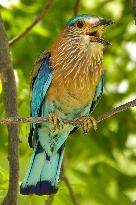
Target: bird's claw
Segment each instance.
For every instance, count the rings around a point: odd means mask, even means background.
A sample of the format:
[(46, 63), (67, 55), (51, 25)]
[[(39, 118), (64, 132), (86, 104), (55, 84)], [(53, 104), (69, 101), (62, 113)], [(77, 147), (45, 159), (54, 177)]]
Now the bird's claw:
[(62, 118), (60, 118), (55, 114), (57, 113), (53, 113), (53, 112), (49, 114), (49, 123), (51, 124), (51, 128), (53, 132), (55, 132), (59, 130), (63, 129), (63, 123), (61, 119)]
[(97, 126), (96, 120), (92, 117), (90, 116), (82, 116), (79, 120), (79, 121), (81, 124), (82, 128), (85, 133), (89, 132), (89, 130), (93, 127), (96, 132)]

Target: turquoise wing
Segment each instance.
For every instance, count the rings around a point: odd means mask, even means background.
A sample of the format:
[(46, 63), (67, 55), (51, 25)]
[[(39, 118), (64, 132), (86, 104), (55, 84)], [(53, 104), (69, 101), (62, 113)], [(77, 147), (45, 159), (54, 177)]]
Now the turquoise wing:
[[(42, 108), (42, 103), (46, 94), (47, 91), (51, 83), (52, 79), (52, 70), (50, 64), (50, 53), (46, 53), (48, 54), (44, 55), (42, 59), (40, 59), (40, 63), (41, 63), (37, 73), (33, 79), (32, 86), (32, 90), (31, 107), (31, 115), (32, 117), (36, 117), (40, 116), (41, 106)], [(28, 140), (30, 147), (32, 147), (33, 141), (33, 137), (37, 136), (37, 124), (34, 124), (34, 122), (31, 126), (30, 132)]]
[(31, 108), (31, 115), (32, 117), (36, 117), (39, 116), (40, 112), (41, 105), (45, 96), (46, 93), (51, 83), (52, 79), (52, 72), (51, 67), (49, 62), (50, 56), (50, 54), (46, 55), (42, 60), (42, 62), (37, 75), (34, 80), (32, 90)]

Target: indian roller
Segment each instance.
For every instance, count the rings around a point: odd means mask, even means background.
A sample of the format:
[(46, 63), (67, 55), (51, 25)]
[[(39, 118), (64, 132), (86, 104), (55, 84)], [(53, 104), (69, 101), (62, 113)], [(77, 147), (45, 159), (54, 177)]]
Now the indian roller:
[(88, 132), (93, 122), (95, 126), (95, 121), (88, 116), (92, 113), (102, 94), (103, 90), (104, 73), (103, 66), (103, 49), (106, 45), (110, 45), (110, 42), (102, 37), (103, 32), (107, 26), (113, 23), (112, 21), (93, 15), (83, 14), (72, 18), (68, 21), (64, 29), (52, 47), (49, 52), (44, 52), (36, 62), (32, 74), (31, 91), (32, 89), (31, 106), (31, 117), (37, 117), (41, 116), (49, 119), (48, 121), (43, 123), (38, 124), (32, 123), (28, 140), (30, 145), (33, 149), (33, 152), (28, 169), (20, 188), (21, 194), (26, 195), (32, 194), (43, 195), (50, 195), (57, 192), (60, 172), (64, 153), (65, 143), (69, 135), (74, 128), (74, 125), (70, 124), (64, 124), (62, 120), (80, 120), (83, 126), (84, 131)]

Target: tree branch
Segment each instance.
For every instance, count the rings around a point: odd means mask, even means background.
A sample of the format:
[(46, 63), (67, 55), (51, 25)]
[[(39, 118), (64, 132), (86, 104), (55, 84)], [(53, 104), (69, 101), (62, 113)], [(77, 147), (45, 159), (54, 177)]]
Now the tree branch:
[(69, 191), (71, 198), (73, 202), (73, 205), (78, 205), (76, 198), (75, 193), (73, 190), (69, 180), (66, 176), (67, 175), (63, 175), (62, 178), (62, 179), (65, 183)]
[(136, 205), (136, 199), (132, 204), (132, 205)]
[[(5, 105), (5, 109), (8, 117), (13, 117), (11, 116), (17, 117), (17, 94), (16, 87), (15, 78), (12, 65), (10, 58), (8, 41), (7, 38), (3, 24), (2, 20), (0, 15), (0, 73), (3, 90), (3, 93)], [(2, 205), (16, 205), (17, 203), (18, 183), (19, 161), (18, 154), (18, 125), (13, 124), (15, 125), (8, 125), (8, 149), (9, 169), (9, 185), (8, 192), (2, 203)]]
[(114, 108), (111, 110), (102, 114), (101, 115), (96, 117), (96, 119), (97, 123), (98, 123), (108, 118), (113, 116), (114, 115), (127, 109), (131, 107), (135, 107), (136, 105), (136, 99), (135, 99), (131, 101), (130, 101), (119, 106)]
[(62, 163), (61, 172), (61, 178), (65, 183), (69, 191), (73, 204), (74, 205), (78, 205), (78, 204), (75, 193), (71, 185), (69, 180), (65, 174), (64, 163)]
[(52, 204), (54, 199), (54, 195), (50, 195), (50, 197), (49, 195), (46, 201), (45, 201), (44, 205), (51, 205)]
[[(4, 125), (5, 124), (9, 125), (11, 124), (28, 123), (38, 123), (47, 122), (48, 120), (47, 118), (43, 117), (22, 117), (24, 118), (16, 117), (10, 117), (0, 120), (0, 125)], [(101, 115), (96, 116), (95, 119), (97, 124), (106, 119), (111, 117), (116, 114), (125, 110), (131, 107), (132, 107), (136, 106), (136, 99), (135, 99), (131, 101), (130, 101), (119, 106), (114, 108), (111, 110), (101, 114)], [(77, 126), (77, 127), (81, 126), (81, 121), (77, 119), (76, 121), (72, 120), (64, 120), (62, 121), (66, 124), (72, 124), (73, 126)]]
[(43, 7), (43, 8), (39, 14), (32, 22), (28, 27), (26, 27), (24, 31), (19, 34), (9, 41), (9, 45), (11, 46), (13, 45), (19, 40), (23, 37), (29, 32), (30, 32), (31, 29), (38, 23), (39, 23), (40, 20), (44, 17), (51, 5), (53, 1), (54, 0), (47, 0), (44, 6)]
[(133, 0), (133, 6), (132, 4), (133, 8), (133, 17), (136, 25), (136, 0)]
[(78, 15), (78, 13), (80, 5), (80, 0), (75, 0), (75, 4), (73, 9), (74, 11), (74, 16)]

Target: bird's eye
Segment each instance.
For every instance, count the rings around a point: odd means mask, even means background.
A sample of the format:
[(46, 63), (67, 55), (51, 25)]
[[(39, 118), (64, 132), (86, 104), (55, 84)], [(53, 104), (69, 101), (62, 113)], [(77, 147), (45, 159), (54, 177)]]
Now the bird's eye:
[(80, 28), (81, 28), (85, 25), (84, 24), (82, 21), (78, 21), (77, 23), (77, 27)]

